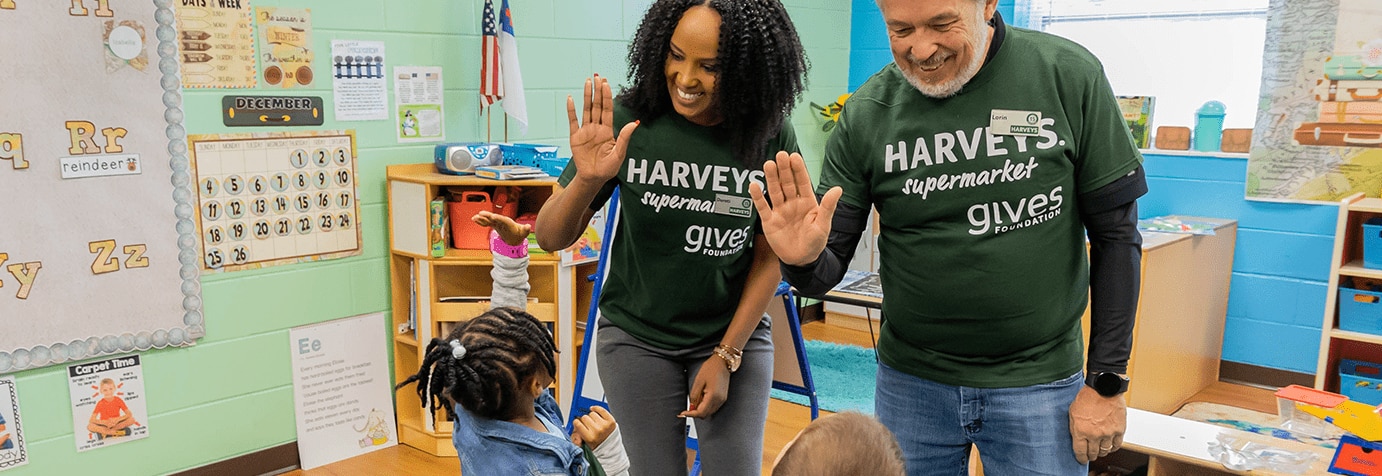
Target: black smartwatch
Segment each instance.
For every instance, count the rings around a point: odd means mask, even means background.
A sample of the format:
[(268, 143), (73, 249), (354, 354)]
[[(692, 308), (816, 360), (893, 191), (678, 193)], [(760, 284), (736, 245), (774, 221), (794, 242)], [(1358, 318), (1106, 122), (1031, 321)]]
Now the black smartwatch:
[(1085, 384), (1096, 391), (1100, 395), (1106, 397), (1111, 397), (1119, 395), (1127, 391), (1130, 380), (1113, 372), (1094, 372), (1087, 375), (1085, 379)]

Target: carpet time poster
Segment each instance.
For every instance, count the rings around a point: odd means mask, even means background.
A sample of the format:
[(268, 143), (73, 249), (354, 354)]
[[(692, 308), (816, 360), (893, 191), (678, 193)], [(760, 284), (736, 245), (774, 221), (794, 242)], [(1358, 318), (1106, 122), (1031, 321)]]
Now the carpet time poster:
[(149, 434), (147, 405), (139, 354), (68, 366), (68, 373), (76, 447), (79, 452), (146, 438)]

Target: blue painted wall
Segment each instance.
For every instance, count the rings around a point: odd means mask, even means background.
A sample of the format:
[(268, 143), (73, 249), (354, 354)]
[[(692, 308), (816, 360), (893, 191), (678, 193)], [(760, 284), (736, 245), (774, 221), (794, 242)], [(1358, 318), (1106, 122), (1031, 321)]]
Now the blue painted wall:
[(1244, 200), (1247, 160), (1239, 158), (1149, 154), (1145, 162), (1150, 192), (1139, 201), (1140, 215), (1144, 217), (1174, 214), (1238, 219), (1238, 230), (1226, 323), (1223, 360), (1313, 374), (1316, 366), (1337, 211), (1335, 206), (1260, 202)]
[(849, 91), (854, 91), (873, 74), (893, 60), (889, 49), (886, 31), (880, 10), (874, 0), (853, 0), (850, 34), (850, 56), (848, 80)]
[[(1243, 199), (1247, 160), (1238, 158), (1192, 155), (1149, 154), (1145, 159), (1151, 193), (1139, 201), (1142, 217), (1176, 214), (1238, 219), (1239, 223), (1222, 358), (1229, 361), (1313, 374), (1316, 364), (1337, 209), (1331, 206), (1254, 202)], [(874, 0), (853, 0), (848, 88), (852, 91), (892, 60), (883, 21)], [(1027, 17), (1014, 15), (1016, 5), (1030, 0), (999, 0), (999, 11), (1012, 25), (1028, 25)]]

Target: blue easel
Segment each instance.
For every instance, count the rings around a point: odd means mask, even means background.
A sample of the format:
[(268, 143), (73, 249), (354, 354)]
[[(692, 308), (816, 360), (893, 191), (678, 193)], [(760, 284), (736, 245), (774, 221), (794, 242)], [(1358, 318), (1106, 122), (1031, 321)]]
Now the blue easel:
[[(616, 188), (610, 198), (596, 274), (587, 278), (593, 281), (591, 304), (588, 313), (582, 348), (580, 353), (567, 428), (568, 433), (574, 430), (572, 426), (575, 419), (587, 413), (591, 406), (609, 407), (602, 394), (598, 399), (584, 395), (587, 371), (590, 367), (589, 354), (594, 347), (599, 313), (599, 299), (607, 270), (609, 253), (619, 215), (619, 189)], [(772, 388), (805, 396), (809, 399), (812, 421), (818, 417), (819, 405), (804, 346), (795, 294), (787, 283), (779, 283), (775, 296), (782, 296), (785, 322), (791, 334), (795, 358), (801, 379), (801, 385), (773, 379)], [(701, 473), (697, 439), (688, 437), (688, 448), (697, 451), (697, 457), (689, 475), (697, 476)]]
[(579, 357), (572, 401), (568, 418), (567, 429), (569, 435), (573, 430), (573, 423), (575, 419), (587, 413), (592, 406), (600, 406), (608, 409), (608, 404), (604, 401), (603, 394), (597, 399), (587, 397), (583, 392), (585, 387), (586, 373), (589, 363), (589, 352), (593, 348), (599, 313), (599, 299), (601, 295), (604, 278), (607, 272), (608, 258), (618, 219), (620, 189), (616, 187), (613, 191), (608, 204), (596, 274), (588, 277), (593, 283), (592, 292), (582, 347)]

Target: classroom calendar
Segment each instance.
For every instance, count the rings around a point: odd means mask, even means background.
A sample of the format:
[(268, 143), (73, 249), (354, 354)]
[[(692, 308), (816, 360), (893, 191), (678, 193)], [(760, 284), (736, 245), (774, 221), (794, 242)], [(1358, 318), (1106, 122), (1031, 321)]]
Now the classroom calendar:
[(361, 254), (361, 236), (359, 232), (354, 139), (353, 131), (319, 131), (301, 133), (190, 135), (189, 140), (199, 199), (199, 227), (202, 249), (202, 268), (209, 271), (231, 271)]

